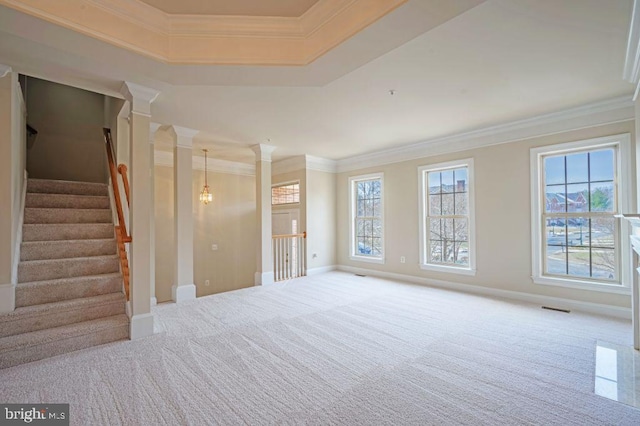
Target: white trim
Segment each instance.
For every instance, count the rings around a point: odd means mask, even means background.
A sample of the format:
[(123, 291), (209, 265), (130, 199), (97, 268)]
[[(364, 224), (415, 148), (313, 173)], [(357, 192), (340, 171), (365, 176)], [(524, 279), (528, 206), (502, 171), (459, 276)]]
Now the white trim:
[(133, 83), (125, 81), (121, 87), (120, 92), (131, 105), (130, 113), (134, 113), (150, 117), (151, 113), (150, 104), (156, 99), (160, 92), (157, 90)]
[(311, 276), (329, 272), (334, 271), (338, 269), (338, 265), (330, 265), (328, 266), (318, 267), (306, 270), (306, 276)]
[(301, 155), (297, 156), (291, 157), (273, 162), (272, 167), (272, 174), (275, 175), (293, 172), (300, 170), (311, 170), (332, 173), (337, 173), (337, 161), (309, 155)]
[(514, 300), (544, 306), (548, 306), (600, 315), (610, 316), (627, 320), (631, 318), (631, 309), (609, 305), (578, 301), (574, 300), (534, 294), (459, 283), (414, 276), (339, 265), (337, 270), (353, 273), (368, 275), (416, 284), (474, 294), (496, 298)]
[(171, 289), (172, 291), (172, 300), (177, 304), (197, 299), (196, 298), (196, 288), (195, 284), (187, 284), (183, 285), (172, 285)]
[(634, 100), (637, 98), (640, 78), (640, 3), (638, 0), (634, 0), (629, 29), (628, 39), (624, 65), (623, 78), (633, 84), (637, 85), (636, 91), (634, 95)]
[(632, 120), (635, 118), (635, 109), (631, 96), (624, 96), (560, 111), (488, 127), (468, 132), (432, 139), (417, 143), (347, 158), (337, 161), (337, 173), (354, 171), (362, 169), (449, 153), (464, 151), (489, 146), (496, 145), (586, 128)]
[(134, 340), (154, 335), (154, 315), (151, 313), (144, 313), (146, 314), (133, 315), (130, 320), (130, 339)]
[(272, 162), (272, 153), (278, 148), (275, 146), (264, 144), (257, 144), (250, 147), (254, 152), (256, 156), (256, 162), (262, 161), (265, 162)]
[[(349, 188), (348, 192), (349, 200), (349, 255), (351, 260), (361, 262), (381, 264), (385, 264), (385, 259), (386, 251), (385, 247), (386, 243), (385, 232), (385, 219), (384, 210), (385, 212), (384, 175), (383, 171), (382, 172), (374, 173), (349, 177)], [(380, 257), (357, 255), (355, 251), (355, 231), (354, 227), (355, 213), (355, 206), (356, 200), (354, 196), (354, 184), (360, 181), (371, 180), (374, 179), (379, 179), (381, 183), (381, 203), (382, 239), (382, 254)]]
[(620, 234), (619, 238), (620, 248), (620, 284), (611, 284), (579, 279), (547, 276), (543, 273), (541, 214), (542, 214), (541, 197), (542, 173), (541, 158), (546, 155), (606, 147), (617, 147), (617, 173), (616, 184), (618, 208), (618, 213), (627, 212), (635, 205), (632, 201), (633, 195), (631, 188), (631, 164), (630, 133), (621, 134), (585, 140), (531, 148), (530, 153), (531, 216), (532, 266), (532, 280), (535, 284), (550, 285), (602, 292), (615, 293), (629, 293), (632, 276), (632, 269), (629, 263), (631, 256), (628, 225), (625, 221), (620, 221)]
[[(475, 185), (474, 158), (464, 159), (434, 164), (425, 165), (418, 168), (419, 210), (419, 264), (421, 269), (442, 272), (470, 275), (476, 275), (476, 246), (475, 195)], [(428, 239), (425, 227), (425, 222), (428, 199), (424, 196), (428, 193), (425, 187), (425, 180), (427, 172), (458, 168), (467, 167), (468, 183), (468, 214), (469, 220), (468, 239), (469, 253), (469, 266), (465, 267), (450, 265), (431, 264), (426, 262), (427, 244)]]
[(20, 256), (24, 219), (24, 213), (26, 202), (26, 198), (28, 179), (28, 172), (24, 169), (23, 174), (22, 189), (21, 200), (21, 204), (19, 208), (18, 227), (16, 234), (15, 246), (11, 277), (12, 283), (18, 283), (18, 266), (20, 262)]
[(0, 78), (3, 78), (8, 74), (12, 72), (12, 67), (7, 65), (1, 64), (0, 65)]
[(171, 126), (176, 134), (175, 146), (183, 148), (193, 149), (193, 139), (200, 131), (180, 126), (173, 125)]
[(153, 296), (150, 298), (150, 302), (151, 306), (156, 306), (158, 302), (157, 303), (157, 298), (154, 296)]
[[(255, 176), (255, 166), (256, 165), (229, 161), (212, 158), (207, 159), (208, 172), (230, 174), (248, 176)], [(154, 154), (154, 161), (156, 166), (173, 167), (173, 152), (156, 150)], [(192, 159), (192, 166), (194, 170), (199, 170), (204, 171), (204, 157), (194, 155)]]
[(4, 284), (0, 284), (0, 313), (6, 313), (11, 312), (15, 310), (15, 293), (16, 285), (13, 283), (6, 283)]
[(254, 277), (254, 286), (265, 286), (270, 285), (275, 283), (274, 276), (274, 272), (272, 271), (268, 271), (264, 272), (255, 272)]

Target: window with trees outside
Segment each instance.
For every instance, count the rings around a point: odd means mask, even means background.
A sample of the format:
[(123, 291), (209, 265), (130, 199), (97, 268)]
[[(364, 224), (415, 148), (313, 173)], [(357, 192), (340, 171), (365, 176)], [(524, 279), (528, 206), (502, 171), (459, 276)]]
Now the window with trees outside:
[(533, 279), (555, 279), (595, 285), (616, 286), (620, 287), (624, 282), (623, 235), (621, 231), (622, 224), (615, 216), (621, 212), (624, 187), (622, 176), (623, 160), (621, 137), (614, 137), (582, 142), (533, 150), (537, 167), (537, 206), (536, 249), (538, 260), (534, 259), (538, 274)]
[(460, 273), (473, 274), (475, 270), (473, 242), (473, 206), (472, 187), (473, 159), (469, 159), (453, 162), (421, 167), (419, 171), (421, 223), (421, 265), (423, 269), (434, 269)]
[(351, 242), (351, 259), (379, 263), (384, 263), (383, 206), (383, 176), (382, 173), (350, 178)]

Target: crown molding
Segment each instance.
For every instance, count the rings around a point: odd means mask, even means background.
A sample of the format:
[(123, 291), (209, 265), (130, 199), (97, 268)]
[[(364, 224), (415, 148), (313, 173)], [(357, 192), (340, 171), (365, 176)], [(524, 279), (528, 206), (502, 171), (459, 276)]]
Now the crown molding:
[(277, 147), (275, 146), (264, 144), (257, 144), (250, 147), (254, 152), (256, 156), (256, 161), (260, 161), (271, 162), (271, 155)]
[(160, 92), (157, 90), (133, 83), (125, 81), (121, 87), (120, 92), (131, 105), (131, 113), (135, 113), (150, 116), (151, 112), (150, 107), (151, 103), (156, 99)]
[(296, 156), (277, 161), (272, 164), (272, 174), (276, 175), (293, 172), (301, 170), (311, 170), (332, 173), (336, 173), (337, 167), (337, 161), (309, 155), (299, 155), (301, 156)]
[(635, 117), (634, 104), (630, 95), (616, 98), (516, 121), (468, 132), (432, 139), (417, 143), (347, 158), (337, 161), (337, 172), (346, 172), (448, 153), (463, 151), (570, 131), (585, 128), (631, 120)]
[(8, 73), (12, 72), (12, 67), (2, 64), (0, 64), (0, 78), (1, 78), (5, 77)]
[[(209, 172), (247, 176), (255, 176), (255, 165), (237, 162), (233, 162), (229, 161), (212, 158), (207, 158), (207, 169)], [(173, 153), (166, 151), (162, 151), (156, 150), (154, 154), (155, 165), (158, 166), (173, 167)], [(192, 156), (192, 168), (196, 170), (205, 171), (204, 157), (198, 156)]]
[(0, 4), (128, 50), (170, 64), (287, 65), (306, 65), (409, 0), (320, 0), (301, 17), (219, 16), (211, 15), (178, 15), (168, 14), (138, 0), (84, 0), (62, 1), (22, 0), (0, 0)]
[(640, 90), (640, 0), (634, 0), (633, 8), (631, 16), (626, 54), (623, 74), (623, 78), (631, 83), (636, 85), (636, 91), (633, 100), (635, 101), (638, 95), (638, 91)]

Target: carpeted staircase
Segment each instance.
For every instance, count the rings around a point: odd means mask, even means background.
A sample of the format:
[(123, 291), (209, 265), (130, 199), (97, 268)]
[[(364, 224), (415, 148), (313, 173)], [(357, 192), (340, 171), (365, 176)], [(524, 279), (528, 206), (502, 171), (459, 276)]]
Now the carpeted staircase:
[(0, 369), (88, 347), (128, 338), (129, 320), (125, 313), (125, 298), (122, 288), (122, 283), (107, 186), (103, 184), (29, 179), (25, 203), (24, 220), (16, 296), (16, 310), (10, 313), (0, 315)]

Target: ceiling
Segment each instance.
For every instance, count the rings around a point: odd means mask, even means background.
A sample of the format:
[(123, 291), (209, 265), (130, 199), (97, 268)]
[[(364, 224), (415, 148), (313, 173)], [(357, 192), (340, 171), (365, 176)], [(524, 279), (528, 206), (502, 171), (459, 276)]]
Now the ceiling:
[(317, 0), (205, 0), (139, 0), (166, 13), (173, 14), (216, 15), (261, 16), (286, 17), (299, 17), (319, 1)]
[(0, 8), (0, 61), (23, 73), (117, 96), (123, 79), (159, 89), (162, 93), (152, 105), (152, 119), (163, 124), (173, 124), (199, 130), (196, 147), (209, 147), (220, 159), (250, 162), (253, 158), (248, 146), (261, 142), (275, 145), (274, 159), (306, 154), (332, 159), (342, 159), (508, 122), (633, 93), (633, 86), (621, 79), (632, 0), (410, 0), (309, 65), (298, 67), (202, 66), (166, 65), (6, 8)]

